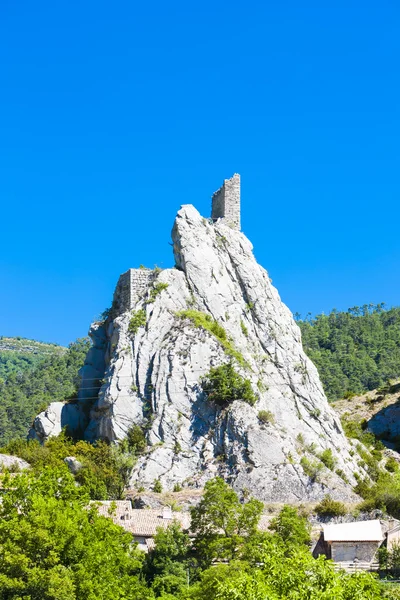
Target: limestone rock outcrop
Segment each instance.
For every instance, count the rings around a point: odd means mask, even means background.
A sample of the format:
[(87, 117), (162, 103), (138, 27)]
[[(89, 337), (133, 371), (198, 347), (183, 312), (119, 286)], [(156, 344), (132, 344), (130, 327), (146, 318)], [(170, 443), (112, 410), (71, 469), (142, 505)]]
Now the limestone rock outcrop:
[(0, 454), (0, 473), (6, 469), (17, 471), (21, 471), (30, 468), (30, 464), (24, 460), (18, 457), (12, 455)]
[(35, 439), (42, 443), (50, 437), (59, 435), (65, 427), (74, 432), (79, 431), (79, 425), (84, 416), (82, 411), (82, 407), (76, 404), (60, 402), (53, 402), (43, 411), (36, 416), (28, 435), (28, 439)]
[[(131, 486), (150, 488), (159, 480), (165, 490), (176, 486), (199, 488), (210, 478), (221, 474), (239, 493), (247, 491), (265, 501), (319, 500), (327, 493), (340, 500), (355, 500), (350, 484), (355, 484), (353, 472), (360, 471), (351, 455), (339, 419), (327, 402), (317, 371), (302, 349), (300, 331), (287, 307), (283, 304), (266, 271), (255, 260), (249, 240), (222, 220), (213, 223), (203, 218), (192, 205), (184, 205), (177, 214), (172, 234), (176, 267), (154, 273), (145, 292), (137, 296), (129, 309), (109, 316), (104, 324), (95, 324), (90, 331), (94, 344), (82, 373), (83, 379), (78, 406), (80, 417), (75, 417), (88, 440), (106, 439), (111, 442), (124, 439), (133, 424), (140, 426), (146, 436), (147, 450), (140, 455), (132, 473)], [(202, 388), (202, 377), (213, 367), (231, 361), (242, 376), (250, 380), (258, 399), (253, 407), (239, 399), (221, 407), (212, 402)], [(206, 329), (195, 326), (188, 310), (206, 314), (225, 329), (226, 344)], [(330, 448), (335, 468), (329, 470), (317, 457)], [(262, 423), (261, 410), (268, 416)], [(36, 429), (45, 429), (44, 425), (35, 424)]]

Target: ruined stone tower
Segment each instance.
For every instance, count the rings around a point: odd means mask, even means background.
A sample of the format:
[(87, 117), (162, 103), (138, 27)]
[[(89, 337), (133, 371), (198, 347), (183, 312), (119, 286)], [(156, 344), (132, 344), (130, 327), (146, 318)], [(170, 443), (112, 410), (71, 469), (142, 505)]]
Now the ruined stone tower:
[[(144, 294), (156, 277), (156, 271), (142, 267), (140, 268), (130, 269), (121, 275), (118, 282), (114, 293), (113, 304), (114, 314), (121, 314), (126, 311), (132, 310), (138, 301)], [(223, 184), (212, 196), (212, 220), (215, 221), (222, 219), (230, 226), (235, 229), (240, 230), (240, 175), (235, 173), (232, 178), (224, 180)]]
[(212, 195), (212, 212), (211, 216), (214, 221), (220, 218), (225, 219), (228, 224), (234, 228), (240, 230), (240, 175), (236, 173), (229, 179), (225, 179), (223, 185)]
[(146, 268), (139, 268), (137, 269), (130, 269), (121, 275), (114, 293), (113, 305), (118, 314), (126, 311), (132, 309), (140, 297), (144, 293), (154, 277), (154, 271)]

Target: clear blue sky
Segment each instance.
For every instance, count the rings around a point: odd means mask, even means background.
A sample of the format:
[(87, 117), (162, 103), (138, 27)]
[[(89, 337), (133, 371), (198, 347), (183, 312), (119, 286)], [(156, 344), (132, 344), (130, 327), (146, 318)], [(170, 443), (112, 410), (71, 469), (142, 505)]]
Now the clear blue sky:
[(193, 203), (204, 216), (209, 214), (211, 193), (236, 171), (242, 175), (242, 229), (253, 242), (257, 259), (266, 267), (291, 311), (319, 313), (382, 300), (389, 305), (400, 305), (400, 209), (400, 66), (399, 5), (395, 0), (330, 2), (288, 0), (284, 2), (220, 0), (152, 2), (106, 1), (3, 0), (0, 4), (0, 188), (1, 210), (0, 263), (0, 335), (18, 335), (66, 344), (87, 332), (90, 321), (109, 305), (120, 272), (140, 264), (173, 267), (170, 233), (176, 211), (182, 203)]

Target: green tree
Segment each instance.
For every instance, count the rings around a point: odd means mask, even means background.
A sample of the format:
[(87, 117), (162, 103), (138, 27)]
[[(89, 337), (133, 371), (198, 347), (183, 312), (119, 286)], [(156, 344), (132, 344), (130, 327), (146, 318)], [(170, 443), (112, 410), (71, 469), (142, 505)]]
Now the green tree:
[(270, 529), (275, 532), (285, 543), (292, 545), (308, 545), (310, 542), (310, 532), (311, 528), (306, 518), (299, 515), (297, 509), (292, 506), (285, 505), (276, 518), (271, 521), (270, 525)]
[(64, 431), (59, 436), (50, 438), (42, 446), (35, 440), (15, 440), (0, 450), (3, 453), (15, 455), (27, 461), (32, 467), (36, 473), (40, 473), (46, 467), (64, 467), (64, 459), (68, 456), (74, 456), (82, 463), (83, 467), (75, 476), (76, 482), (83, 486), (93, 500), (112, 499), (120, 499), (129, 480), (130, 473), (135, 461), (134, 455), (123, 451), (117, 446), (109, 445), (101, 441), (91, 444), (82, 440), (77, 442), (68, 437)]
[(88, 508), (89, 499), (83, 488), (77, 488), (74, 480), (66, 468), (55, 469), (45, 468), (41, 474), (28, 473), (17, 476), (11, 480), (9, 474), (2, 480), (3, 500), (0, 506), (0, 600), (27, 598), (31, 600), (131, 600), (151, 598), (151, 594), (140, 581), (139, 576), (142, 564), (142, 555), (132, 545), (131, 536), (109, 519), (99, 516), (95, 506)]
[(202, 564), (210, 564), (214, 558), (222, 558), (233, 559), (240, 556), (246, 539), (257, 532), (257, 526), (264, 506), (259, 500), (251, 499), (246, 504), (241, 504), (236, 493), (228, 486), (222, 478), (218, 477), (207, 482), (205, 486), (204, 494), (199, 504), (191, 509), (191, 529), (196, 534), (195, 546)]
[(306, 352), (317, 367), (326, 393), (330, 400), (341, 398), (347, 393), (359, 393), (377, 388), (388, 380), (400, 376), (400, 308), (385, 309), (383, 304), (351, 308), (346, 312), (333, 311), (328, 315), (321, 314), (298, 322), (302, 332), (303, 345)]
[(190, 540), (188, 534), (182, 530), (179, 522), (174, 521), (166, 528), (158, 528), (154, 539), (155, 543), (155, 548), (146, 556), (145, 571), (148, 580), (157, 595), (167, 594), (179, 594), (183, 589), (187, 587), (188, 577), (190, 580), (190, 570), (193, 565), (189, 558), (190, 548)]
[(62, 401), (76, 398), (79, 384), (79, 377), (78, 372), (83, 363), (90, 345), (89, 340), (85, 338), (78, 340), (69, 346), (68, 350), (63, 353), (53, 353), (44, 356), (37, 362), (33, 362), (29, 368), (9, 371), (0, 381), (0, 445), (4, 445), (13, 439), (26, 437), (33, 418), (53, 401)]

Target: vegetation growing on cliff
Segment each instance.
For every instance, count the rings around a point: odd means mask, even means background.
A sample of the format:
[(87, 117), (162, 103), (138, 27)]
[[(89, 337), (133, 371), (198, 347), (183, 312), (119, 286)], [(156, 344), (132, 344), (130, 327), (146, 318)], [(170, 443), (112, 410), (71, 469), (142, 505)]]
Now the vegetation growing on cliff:
[(252, 389), (250, 380), (243, 377), (236, 371), (231, 362), (217, 367), (212, 367), (208, 373), (201, 379), (202, 386), (209, 400), (221, 406), (223, 406), (235, 400), (242, 400), (251, 405), (255, 404), (257, 397)]
[(225, 353), (232, 358), (233, 358), (242, 366), (246, 368), (247, 364), (242, 354), (236, 350), (231, 340), (229, 339), (223, 326), (213, 319), (209, 314), (193, 309), (186, 309), (177, 313), (177, 316), (183, 319), (189, 319), (195, 327), (204, 329), (213, 335), (217, 339), (224, 349)]
[(147, 321), (146, 312), (144, 309), (141, 309), (133, 312), (129, 323), (128, 330), (132, 335), (136, 335), (140, 327), (145, 327)]
[(377, 388), (389, 380), (400, 376), (400, 308), (385, 309), (384, 304), (370, 304), (359, 307), (354, 307), (345, 312), (332, 311), (329, 315), (322, 314), (312, 318), (300, 319), (300, 315), (296, 315), (301, 329), (304, 349), (318, 369), (327, 396), (331, 400)]

